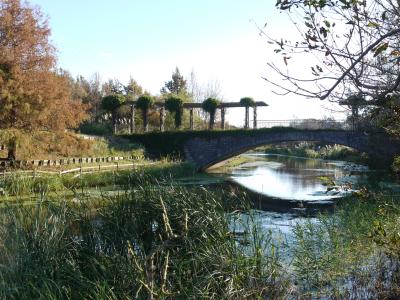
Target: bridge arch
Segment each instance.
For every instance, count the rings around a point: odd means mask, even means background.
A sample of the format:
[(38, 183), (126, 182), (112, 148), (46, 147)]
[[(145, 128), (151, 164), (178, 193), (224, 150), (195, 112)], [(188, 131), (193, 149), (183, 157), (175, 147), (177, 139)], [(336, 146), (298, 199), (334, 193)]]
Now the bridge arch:
[(393, 142), (387, 135), (380, 133), (372, 134), (361, 132), (338, 130), (292, 130), (288, 129), (275, 132), (259, 132), (255, 131), (247, 133), (245, 132), (238, 134), (230, 135), (228, 134), (215, 137), (203, 138), (205, 137), (194, 137), (186, 141), (184, 148), (186, 159), (194, 164), (197, 170), (202, 171), (210, 167), (234, 156), (238, 155), (254, 148), (268, 144), (275, 144), (285, 142), (304, 141), (308, 141), (338, 144), (356, 149), (358, 151), (367, 153), (370, 157), (379, 162), (383, 165), (387, 165), (391, 163), (395, 154), (400, 152), (399, 142)]

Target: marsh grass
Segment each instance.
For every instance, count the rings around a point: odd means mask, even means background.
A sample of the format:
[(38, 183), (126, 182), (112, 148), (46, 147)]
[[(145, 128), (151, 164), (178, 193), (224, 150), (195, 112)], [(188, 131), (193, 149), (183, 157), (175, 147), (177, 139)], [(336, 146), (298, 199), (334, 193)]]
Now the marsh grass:
[[(380, 194), (363, 191), (356, 196), (339, 201), (335, 215), (324, 215), (298, 223), (293, 228), (294, 239), (290, 244), (278, 243), (270, 231), (264, 229), (257, 213), (250, 208), (248, 195), (227, 187), (210, 190), (200, 187), (182, 187), (174, 184), (174, 179), (192, 172), (190, 166), (176, 165), (172, 172), (166, 167), (151, 168), (142, 172), (136, 171), (113, 173), (77, 178), (41, 178), (35, 182), (11, 178), (8, 184), (16, 195), (22, 195), (28, 191), (34, 194), (37, 201), (28, 205), (17, 196), (11, 206), (4, 203), (0, 210), (0, 299), (268, 299), (356, 299), (397, 298), (400, 294), (400, 237), (398, 239), (400, 207), (397, 200)], [(96, 197), (86, 192), (91, 186), (118, 185), (117, 193), (102, 193)], [(67, 188), (83, 191), (75, 194), (72, 199), (64, 193)], [(290, 261), (281, 255), (290, 252)]]
[(376, 224), (384, 224), (386, 228), (399, 229), (399, 220), (400, 206), (396, 200), (377, 194), (369, 194), (359, 197), (347, 198), (341, 202), (334, 216), (321, 215), (316, 222), (309, 221), (295, 226), (293, 231), (295, 238), (293, 256), (294, 277), (299, 289), (298, 294), (304, 297), (316, 297), (340, 299), (370, 299), (385, 298), (391, 295), (399, 296), (399, 258), (392, 255), (376, 242), (377, 238)]
[(139, 187), (127, 189), (118, 196), (105, 198), (98, 202), (76, 201), (52, 201), (45, 196), (34, 206), (15, 205), (0, 210), (0, 298), (9, 299), (200, 299), (220, 299), (267, 298), (275, 299), (284, 298), (287, 284), (280, 265), (274, 255), (263, 255), (270, 242), (256, 227), (250, 229), (254, 235), (247, 247), (247, 253), (232, 235), (226, 216), (227, 210), (233, 214), (243, 211), (247, 207), (242, 199), (223, 192), (213, 193), (201, 188), (193, 190), (171, 186), (158, 189), (143, 176)]

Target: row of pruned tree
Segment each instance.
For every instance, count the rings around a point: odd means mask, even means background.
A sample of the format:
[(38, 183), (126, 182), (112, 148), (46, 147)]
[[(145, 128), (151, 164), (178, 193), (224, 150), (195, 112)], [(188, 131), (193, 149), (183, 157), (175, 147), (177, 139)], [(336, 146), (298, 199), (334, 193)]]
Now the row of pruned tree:
[[(75, 98), (79, 99), (89, 107), (89, 117), (83, 126), (84, 130), (90, 131), (89, 127), (104, 124), (111, 124), (114, 132), (119, 124), (123, 127), (131, 122), (131, 108), (125, 104), (134, 101), (143, 95), (152, 99), (150, 107), (146, 109), (150, 114), (143, 114), (136, 115), (134, 121), (137, 125), (145, 123), (148, 125), (158, 126), (160, 111), (152, 110), (154, 102), (165, 102), (165, 109), (172, 113), (166, 116), (165, 125), (167, 129), (179, 128), (185, 123), (189, 123), (189, 116), (182, 109), (183, 103), (194, 102), (200, 102), (204, 99), (212, 98), (221, 99), (221, 90), (218, 82), (211, 81), (204, 85), (199, 84), (193, 71), (187, 80), (181, 75), (180, 71), (177, 67), (172, 74), (171, 79), (165, 82), (164, 86), (160, 90), (160, 95), (152, 95), (141, 87), (136, 80), (131, 77), (126, 85), (122, 84), (118, 79), (111, 79), (102, 84), (99, 74), (95, 74), (88, 80), (79, 75), (76, 79), (70, 78), (71, 84)], [(201, 125), (209, 118), (209, 114), (205, 110), (197, 111), (194, 117), (194, 121), (197, 127)], [(214, 116), (210, 121), (215, 122), (215, 114), (210, 114)]]
[[(129, 98), (121, 94), (111, 94), (102, 98), (102, 108), (111, 115), (111, 121), (114, 133), (117, 133), (117, 126), (118, 110), (122, 107), (126, 105)], [(161, 103), (162, 107), (169, 111), (173, 116), (175, 129), (179, 129), (182, 125), (184, 101), (179, 95), (169, 94)], [(148, 130), (148, 120), (149, 110), (155, 107), (156, 98), (147, 93), (137, 98), (134, 105), (142, 112), (143, 129), (146, 133)], [(209, 128), (214, 129), (216, 110), (220, 104), (220, 100), (213, 98), (209, 98), (202, 102), (202, 109), (209, 114)]]

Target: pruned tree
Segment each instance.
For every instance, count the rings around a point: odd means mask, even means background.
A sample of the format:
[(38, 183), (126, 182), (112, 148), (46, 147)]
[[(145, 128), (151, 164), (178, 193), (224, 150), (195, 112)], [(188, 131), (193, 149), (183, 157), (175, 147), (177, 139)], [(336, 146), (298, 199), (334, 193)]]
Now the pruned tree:
[(170, 112), (174, 114), (174, 118), (175, 128), (178, 129), (180, 128), (182, 124), (183, 110), (183, 101), (181, 98), (174, 96), (169, 96), (165, 101), (165, 108)]
[(214, 98), (208, 98), (202, 103), (202, 107), (204, 111), (208, 112), (210, 116), (209, 121), (209, 129), (212, 130), (213, 130), (215, 122), (215, 117), (216, 111), (219, 105), (220, 105), (220, 101)]
[(249, 109), (250, 107), (254, 107), (255, 103), (254, 99), (250, 97), (244, 97), (240, 99), (240, 104), (244, 106), (245, 108), (245, 128), (247, 129), (249, 128), (250, 118), (249, 113)]
[[(400, 15), (400, 2), (396, 0), (366, 0), (362, 1), (348, 0), (322, 0), (318, 1), (300, 0), (277, 0), (276, 5), (279, 10), (288, 12), (299, 34), (297, 40), (288, 40), (283, 37), (273, 37), (263, 28), (260, 32), (267, 37), (269, 43), (276, 46), (274, 51), (282, 56), (282, 64), (275, 62), (270, 62), (268, 66), (279, 75), (279, 79), (271, 75), (264, 79), (277, 88), (277, 93), (282, 94), (292, 93), (312, 98), (327, 99), (331, 101), (337, 101), (353, 94), (361, 95), (365, 100), (375, 104), (382, 104), (387, 98), (399, 92), (400, 80), (400, 29), (399, 25)], [(299, 63), (298, 56), (303, 61), (309, 62), (309, 73), (301, 71), (296, 74), (296, 68)], [(300, 16), (300, 20), (294, 19)]]
[(106, 111), (111, 114), (112, 120), (112, 125), (114, 134), (118, 133), (117, 132), (117, 111), (123, 104), (126, 100), (125, 96), (124, 96), (120, 94), (114, 94), (103, 97), (102, 102), (102, 108)]
[(154, 99), (152, 96), (148, 95), (141, 95), (143, 96), (139, 97), (136, 103), (136, 107), (140, 109), (141, 109), (142, 113), (143, 123), (143, 129), (146, 133), (148, 130), (148, 112), (151, 107), (153, 107), (154, 103)]

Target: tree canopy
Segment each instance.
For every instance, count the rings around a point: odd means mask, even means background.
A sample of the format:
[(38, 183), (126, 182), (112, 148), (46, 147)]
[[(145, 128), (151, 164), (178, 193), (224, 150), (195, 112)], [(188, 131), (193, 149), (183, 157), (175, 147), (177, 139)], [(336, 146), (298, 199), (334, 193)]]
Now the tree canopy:
[(255, 104), (255, 102), (253, 98), (249, 97), (245, 97), (240, 99), (240, 104), (245, 106), (248, 107), (253, 107)]
[(184, 78), (180, 73), (179, 69), (177, 67), (172, 75), (172, 79), (169, 81), (165, 82), (165, 86), (161, 89), (161, 93), (166, 94), (171, 93), (176, 95), (184, 93), (187, 93), (187, 82)]
[(127, 97), (131, 100), (135, 100), (138, 97), (142, 95), (143, 95), (144, 92), (142, 86), (139, 85), (138, 82), (131, 77), (130, 78), (128, 84), (125, 86), (124, 87), (125, 92)]
[(154, 99), (152, 96), (148, 95), (143, 95), (139, 97), (136, 103), (136, 107), (144, 111), (146, 111), (151, 108), (154, 104)]
[(114, 95), (109, 95), (104, 97), (102, 100), (102, 108), (107, 111), (112, 113), (116, 111), (125, 101), (126, 99), (123, 95), (117, 94), (112, 94)]
[[(367, 0), (363, 1), (347, 0), (321, 0), (317, 1), (303, 0), (277, 0), (276, 5), (279, 10), (287, 12), (292, 18), (294, 25), (299, 32), (298, 39), (289, 40), (284, 37), (272, 37), (266, 29), (261, 30), (268, 39), (269, 43), (275, 45), (274, 52), (282, 55), (283, 66), (276, 62), (269, 62), (269, 67), (276, 71), (284, 81), (277, 80), (271, 76), (264, 78), (278, 88), (277, 92), (283, 94), (292, 93), (308, 97), (333, 100), (342, 99), (351, 94), (358, 94), (368, 101), (376, 102), (388, 96), (399, 92), (400, 80), (400, 29), (399, 25), (400, 15), (400, 2), (396, 0)], [(302, 71), (300, 75), (293, 71), (299, 62), (299, 56), (302, 61), (309, 61), (309, 73)]]
[(26, 3), (22, 3), (18, 0), (0, 0), (0, 103), (1, 107), (0, 114), (0, 128), (9, 128), (29, 130), (45, 129), (50, 130), (62, 130), (66, 128), (76, 128), (80, 122), (86, 118), (86, 106), (79, 101), (72, 99), (68, 78), (65, 72), (57, 70), (55, 48), (49, 41), (50, 31), (47, 21), (38, 9), (32, 7)]

